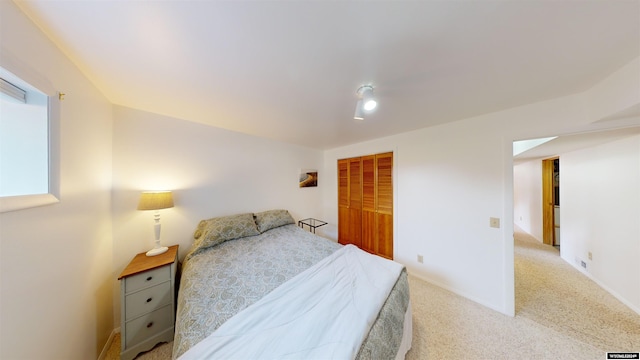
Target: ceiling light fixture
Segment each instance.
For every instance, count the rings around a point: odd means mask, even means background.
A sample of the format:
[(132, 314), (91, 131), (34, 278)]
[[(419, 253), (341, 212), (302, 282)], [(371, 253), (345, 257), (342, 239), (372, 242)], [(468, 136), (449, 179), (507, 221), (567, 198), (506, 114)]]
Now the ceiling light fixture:
[(363, 102), (362, 99), (359, 99), (357, 103), (355, 112), (354, 117), (355, 120), (364, 120), (364, 114), (363, 105), (362, 107)]
[(364, 120), (364, 113), (368, 113), (373, 111), (377, 107), (377, 103), (373, 95), (373, 85), (364, 85), (357, 89), (357, 94), (359, 99), (357, 103), (355, 112), (354, 119), (359, 120)]

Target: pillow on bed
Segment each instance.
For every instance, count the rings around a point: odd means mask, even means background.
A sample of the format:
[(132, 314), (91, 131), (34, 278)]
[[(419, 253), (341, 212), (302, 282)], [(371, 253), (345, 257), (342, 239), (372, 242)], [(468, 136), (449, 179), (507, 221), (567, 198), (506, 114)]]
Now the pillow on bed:
[(194, 235), (194, 249), (199, 249), (211, 247), (221, 243), (225, 241), (250, 236), (259, 235), (260, 233), (257, 228), (252, 213), (234, 215), (214, 218), (200, 221)]
[(259, 232), (262, 233), (268, 230), (278, 227), (290, 224), (294, 224), (296, 222), (294, 220), (287, 210), (270, 210), (254, 214), (256, 224)]

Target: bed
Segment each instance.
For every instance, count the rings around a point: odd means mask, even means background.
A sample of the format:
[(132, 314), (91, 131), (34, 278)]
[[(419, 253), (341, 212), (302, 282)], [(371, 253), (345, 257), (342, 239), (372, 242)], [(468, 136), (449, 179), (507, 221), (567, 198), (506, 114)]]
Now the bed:
[[(173, 359), (232, 358), (306, 358), (403, 359), (411, 345), (412, 327), (407, 274), (403, 266), (364, 252), (352, 246), (343, 246), (299, 228), (287, 210), (270, 210), (265, 212), (233, 215), (200, 221), (194, 235), (194, 243), (183, 263), (177, 306), (176, 326), (173, 349)], [(343, 290), (335, 285), (340, 281), (348, 283)]]

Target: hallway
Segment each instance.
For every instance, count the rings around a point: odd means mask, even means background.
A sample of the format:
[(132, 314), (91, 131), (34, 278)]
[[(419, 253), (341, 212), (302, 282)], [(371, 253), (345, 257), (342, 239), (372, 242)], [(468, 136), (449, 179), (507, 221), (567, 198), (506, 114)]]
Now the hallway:
[(515, 243), (516, 314), (512, 318), (417, 278), (410, 276), (411, 296), (413, 312), (413, 345), (406, 359), (510, 359), (515, 358), (536, 360), (547, 359), (590, 359), (595, 360), (606, 359), (606, 352), (640, 352), (640, 316), (561, 259), (558, 250), (549, 245), (544, 245), (525, 233), (516, 228)]
[(542, 244), (526, 233), (516, 227), (515, 240), (516, 317), (523, 317), (575, 339), (589, 344), (604, 351), (640, 351), (640, 316), (584, 275), (560, 258), (558, 249), (551, 246)]

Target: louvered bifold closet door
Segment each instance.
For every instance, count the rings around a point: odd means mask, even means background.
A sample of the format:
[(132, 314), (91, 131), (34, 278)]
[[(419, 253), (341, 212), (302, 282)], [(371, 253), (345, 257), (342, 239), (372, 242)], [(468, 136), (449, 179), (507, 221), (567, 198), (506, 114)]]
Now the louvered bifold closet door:
[(376, 155), (376, 182), (375, 186), (376, 194), (376, 234), (375, 253), (381, 256), (389, 259), (393, 259), (393, 153), (390, 152)]
[(386, 258), (393, 259), (393, 152), (338, 160), (338, 241), (342, 244), (353, 244), (369, 252)]
[(338, 160), (338, 221), (339, 225), (338, 230), (338, 242), (345, 245), (348, 237), (348, 228), (347, 224), (349, 219), (349, 182), (348, 171), (349, 163), (348, 159)]
[(362, 240), (362, 235), (361, 231), (362, 225), (362, 177), (361, 158), (357, 158), (343, 159), (338, 161), (338, 242), (342, 244), (353, 244), (361, 248)]
[(360, 247), (362, 246), (362, 165), (361, 158), (349, 158), (349, 169), (348, 173), (349, 181), (349, 192), (348, 227), (347, 242)]
[(362, 249), (371, 253), (376, 253), (376, 181), (376, 155), (371, 155), (362, 157), (362, 242)]

